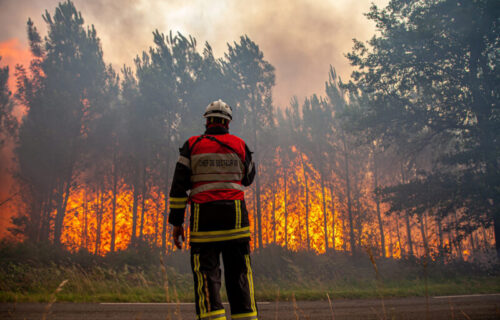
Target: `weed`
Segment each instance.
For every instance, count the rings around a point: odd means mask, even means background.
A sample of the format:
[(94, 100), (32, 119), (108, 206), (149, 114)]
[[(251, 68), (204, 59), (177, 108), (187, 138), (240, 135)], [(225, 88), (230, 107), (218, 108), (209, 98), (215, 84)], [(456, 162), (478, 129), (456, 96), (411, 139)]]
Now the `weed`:
[(47, 316), (50, 312), (52, 306), (57, 300), (57, 294), (62, 291), (63, 288), (68, 281), (67, 279), (65, 280), (63, 280), (52, 294), (50, 298), (49, 302), (45, 308), (44, 312), (42, 316), (42, 320), (46, 320)]

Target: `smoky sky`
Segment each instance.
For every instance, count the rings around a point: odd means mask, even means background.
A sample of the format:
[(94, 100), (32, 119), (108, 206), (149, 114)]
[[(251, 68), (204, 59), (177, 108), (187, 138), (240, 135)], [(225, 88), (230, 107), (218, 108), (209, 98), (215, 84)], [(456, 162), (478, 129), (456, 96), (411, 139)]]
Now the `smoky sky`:
[[(276, 86), (274, 92), (275, 105), (285, 107), (294, 94), (301, 99), (314, 93), (322, 95), (330, 64), (346, 80), (352, 70), (344, 54), (350, 51), (352, 39), (367, 40), (375, 33), (374, 25), (363, 16), (369, 9), (372, 2), (380, 6), (386, 5), (387, 0), (294, 0), (255, 0), (251, 1), (233, 0), (212, 1), (196, 0), (191, 1), (179, 0), (163, 1), (141, 0), (74, 0), (77, 9), (82, 12), (86, 25), (94, 24), (101, 39), (106, 62), (111, 63), (118, 69), (124, 64), (132, 65), (133, 58), (153, 44), (151, 32), (157, 28), (161, 32), (177, 31), (196, 37), (200, 51), (206, 41), (211, 44), (217, 57), (222, 57), (228, 44), (238, 40), (240, 36), (246, 34), (260, 46), (265, 58), (276, 67)], [(52, 14), (60, 0), (0, 0), (0, 43), (16, 37), (27, 47), (26, 22), (29, 16), (44, 36), (46, 30), (41, 15), (46, 10)]]
[[(352, 70), (344, 56), (352, 46), (352, 39), (367, 40), (375, 33), (375, 26), (362, 15), (367, 12), (372, 2), (380, 6), (385, 5), (389, 0), (255, 0), (251, 1), (233, 0), (178, 0), (164, 1), (142, 0), (73, 0), (85, 20), (85, 25), (95, 25), (103, 47), (105, 61), (112, 64), (118, 71), (124, 64), (131, 66), (135, 57), (153, 45), (152, 32), (156, 29), (164, 33), (181, 31), (184, 35), (192, 35), (197, 39), (200, 52), (205, 42), (210, 43), (217, 57), (223, 57), (229, 43), (237, 42), (241, 35), (247, 35), (260, 46), (265, 58), (276, 68), (276, 86), (274, 90), (274, 104), (282, 108), (288, 105), (291, 97), (295, 95), (302, 101), (305, 97), (314, 94), (324, 95), (324, 84), (328, 77), (329, 66), (332, 65), (346, 81)], [(0, 0), (0, 54), (3, 58), (0, 65), (9, 65), (11, 72), (10, 87), (15, 91), (14, 67), (17, 63), (27, 65), (30, 57), (25, 24), (30, 17), (42, 36), (46, 36), (46, 27), (41, 15), (47, 10), (52, 15), (60, 0)], [(12, 147), (0, 151), (0, 201), (9, 197), (15, 190), (12, 176), (6, 173), (13, 168)], [(0, 208), (0, 235), (6, 229), (10, 216), (15, 213), (4, 206)]]

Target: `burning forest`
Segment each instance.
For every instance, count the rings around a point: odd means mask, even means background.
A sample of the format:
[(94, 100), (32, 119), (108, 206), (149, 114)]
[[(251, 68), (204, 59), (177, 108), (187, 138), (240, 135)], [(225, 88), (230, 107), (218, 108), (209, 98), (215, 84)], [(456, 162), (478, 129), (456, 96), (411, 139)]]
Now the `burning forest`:
[[(462, 7), (448, 8), (457, 20), (431, 20), (445, 9), (429, 4), (422, 20), (398, 17), (408, 11), (415, 15), (420, 8), (406, 3), (380, 10), (375, 7), (368, 15), (384, 31), (368, 43), (356, 42), (347, 57), (356, 71), (348, 82), (342, 82), (331, 66), (323, 93), (313, 94), (302, 101), (292, 97), (288, 106), (277, 107), (273, 101), (275, 70), (257, 44), (246, 35), (228, 46), (222, 58), (215, 57), (209, 42), (201, 47), (192, 35), (155, 31), (151, 47), (134, 58), (134, 67), (124, 66), (119, 72), (105, 62), (97, 29), (87, 26), (72, 2), (60, 3), (54, 14), (44, 13), (47, 35), (42, 35), (31, 20), (26, 23), (32, 58), (30, 64), (16, 67), (17, 86), (15, 95), (9, 92), (14, 70), (1, 69), (1, 134), (4, 150), (11, 148), (14, 155), (12, 196), (1, 200), (2, 215), (12, 217), (11, 235), (21, 241), (48, 242), (75, 252), (83, 250), (100, 256), (141, 245), (159, 248), (164, 254), (175, 250), (167, 220), (170, 184), (181, 144), (191, 135), (203, 133), (202, 110), (211, 101), (222, 98), (235, 110), (230, 132), (246, 139), (253, 152), (258, 170), (256, 181), (246, 192), (254, 251), (274, 244), (292, 251), (310, 251), (319, 254), (336, 251), (354, 254), (368, 248), (378, 256), (398, 259), (414, 256), (448, 260), (468, 260), (487, 252), (500, 254), (500, 227), (498, 91), (498, 21), (481, 6), (474, 7), (476, 27), (464, 31), (457, 27)], [(26, 112), (20, 120), (13, 115), (13, 105), (22, 105)], [(443, 33), (424, 33), (431, 27), (442, 28)], [(414, 35), (425, 34), (422, 41)], [(405, 33), (394, 32), (400, 26)]]

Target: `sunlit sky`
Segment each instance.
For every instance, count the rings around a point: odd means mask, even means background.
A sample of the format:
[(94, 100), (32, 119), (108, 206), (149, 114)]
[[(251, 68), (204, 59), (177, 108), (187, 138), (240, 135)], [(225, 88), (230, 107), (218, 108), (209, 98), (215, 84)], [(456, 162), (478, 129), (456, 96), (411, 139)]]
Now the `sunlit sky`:
[[(246, 34), (260, 46), (265, 58), (276, 67), (276, 86), (274, 92), (275, 105), (285, 108), (293, 94), (301, 99), (314, 93), (322, 95), (330, 64), (335, 67), (343, 79), (347, 79), (352, 71), (344, 54), (350, 51), (352, 39), (367, 40), (375, 33), (374, 24), (364, 17), (372, 2), (383, 7), (389, 0), (278, 0), (274, 1), (264, 0), (243, 1), (239, 0), (177, 0), (163, 1), (141, 0), (74, 0), (77, 9), (82, 12), (86, 24), (94, 24), (101, 39), (106, 62), (111, 63), (118, 69), (124, 64), (131, 65), (134, 57), (153, 44), (152, 31), (156, 29), (167, 34), (171, 30), (193, 35), (197, 40), (200, 51), (207, 40), (211, 44), (217, 57), (222, 57), (228, 44), (238, 40), (240, 36)], [(45, 24), (41, 16), (46, 9), (52, 14), (59, 0), (0, 0), (0, 53), (3, 57), (0, 65), (10, 64), (12, 68), (17, 63), (26, 64), (29, 60), (26, 23), (29, 16), (33, 19), (38, 29), (45, 35)]]

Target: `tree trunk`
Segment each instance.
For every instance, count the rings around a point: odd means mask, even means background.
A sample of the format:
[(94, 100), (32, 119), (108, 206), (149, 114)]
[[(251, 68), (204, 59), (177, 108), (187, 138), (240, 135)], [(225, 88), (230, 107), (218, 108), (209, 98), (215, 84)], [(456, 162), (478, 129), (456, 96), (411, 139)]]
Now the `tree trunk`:
[(399, 248), (401, 256), (404, 256), (405, 254), (401, 241), (400, 231), (399, 226), (399, 216), (400, 215), (396, 214), (396, 227), (398, 243)]
[(356, 253), (355, 241), (353, 221), (352, 211), (351, 192), (349, 172), (349, 161), (348, 152), (346, 144), (345, 138), (346, 137), (342, 136), (344, 150), (345, 170), (346, 191), (347, 195), (347, 204), (349, 224), (350, 242), (351, 250), (352, 254)]
[(167, 235), (168, 234), (167, 229), (168, 223), (167, 225), (168, 219), (168, 206), (169, 196), (168, 191), (166, 185), (163, 192), (164, 202), (163, 220), (162, 223), (162, 242), (161, 240), (162, 255), (166, 253)]
[(483, 237), (483, 243), (485, 252), (486, 251), (488, 251), (490, 246), (488, 242), (488, 238), (486, 230), (484, 223), (481, 228), (482, 233)]
[(85, 190), (84, 193), (84, 198), (83, 215), (82, 232), (81, 239), (81, 243), (80, 247), (83, 248), (87, 249), (87, 222), (88, 208), (87, 195)]
[(325, 252), (327, 252), (328, 248), (328, 230), (327, 219), (326, 202), (325, 187), (324, 182), (324, 178), (322, 173), (321, 172), (320, 181), (321, 179), (322, 197), (323, 206), (324, 226), (324, 234), (325, 248)]
[(308, 177), (305, 168), (305, 164), (303, 158), (303, 154), (301, 154), (301, 159), (303, 172), (305, 183), (305, 214), (306, 234), (306, 241), (307, 249), (309, 252), (310, 248), (310, 244), (309, 223), (309, 194), (308, 181)]
[(406, 211), (404, 211), (405, 220), (406, 224), (407, 234), (407, 238), (409, 253), (410, 256), (413, 256), (414, 254), (412, 237), (410, 221), (408, 212)]
[(420, 224), (421, 233), (424, 247), (426, 258), (428, 258), (430, 253), (429, 250), (428, 242), (426, 232), (426, 214), (425, 211), (422, 215), (421, 219)]
[(260, 180), (258, 172), (258, 167), (256, 163), (255, 162), (256, 178), (256, 209), (257, 227), (258, 243), (258, 247), (261, 248), (263, 247), (262, 230), (261, 212), (260, 191)]
[(287, 204), (287, 176), (286, 171), (285, 169), (284, 180), (284, 207), (285, 225), (285, 231), (284, 229), (285, 237), (285, 248), (288, 249), (288, 224), (287, 217), (288, 219)]
[(453, 257), (453, 243), (452, 234), (451, 230), (447, 232), (448, 239), (448, 243), (450, 252), (450, 256)]
[(166, 252), (168, 230), (168, 214), (169, 192), (169, 183), (168, 185), (169, 177), (169, 160), (167, 159), (164, 170), (165, 170), (164, 179), (163, 195), (164, 199), (164, 209), (163, 213), (162, 230), (162, 254), (165, 254)]
[[(409, 255), (412, 256), (414, 255), (411, 228), (409, 215), (407, 210), (402, 211), (404, 212), (405, 219), (407, 232), (407, 239), (409, 250)], [(406, 182), (405, 174), (404, 172), (403, 165), (401, 162), (401, 168), (402, 184), (405, 184)]]
[(257, 204), (257, 193), (255, 189), (253, 200), (254, 207), (253, 222), (253, 235), (252, 240), (253, 246), (253, 250), (257, 249), (258, 245), (258, 238), (257, 233), (258, 235), (257, 226), (257, 214), (256, 210)]
[(143, 239), (143, 233), (145, 214), (145, 202), (147, 190), (147, 177), (146, 166), (144, 166), (143, 175), (142, 174), (143, 182), (141, 192), (141, 216), (139, 232), (139, 238), (142, 243)]
[[(262, 231), (261, 214), (260, 191), (260, 179), (258, 171), (258, 163), (256, 158), (254, 162), (256, 173), (255, 177), (256, 183), (256, 223), (257, 223), (255, 231), (257, 236), (258, 247), (262, 247)], [(254, 109), (253, 116), (253, 123), (254, 131), (253, 129), (254, 137), (254, 142), (255, 152), (257, 155), (259, 151), (258, 148), (258, 127), (257, 116), (258, 114), (256, 110)], [(253, 91), (251, 96), (252, 104), (252, 108), (255, 108), (256, 108), (256, 101), (254, 92)]]
[[(303, 244), (302, 233), (301, 209), (297, 211), (298, 232), (298, 236), (299, 240), (298, 243), (299, 243), (298, 247), (301, 248)], [(297, 180), (297, 188), (298, 190), (297, 195), (300, 195), (301, 191), (301, 187)]]
[(456, 211), (454, 211), (454, 225), (455, 237), (454, 241), (456, 246), (457, 252), (458, 250), (458, 255), (461, 260), (463, 260), (463, 252), (461, 243), (458, 232), (458, 226), (459, 222), (458, 221), (458, 217)]
[(379, 230), (381, 242), (381, 249), (382, 257), (386, 257), (385, 239), (383, 223), (381, 214), (380, 209), (380, 198), (378, 192), (378, 165), (375, 150), (374, 153), (374, 181), (376, 193), (375, 194), (376, 210), (379, 227)]
[(54, 194), (52, 184), (51, 185), (49, 192), (48, 199), (41, 213), (41, 220), (42, 218), (41, 227), (41, 233), (40, 240), (43, 241), (49, 241), (50, 227), (51, 213), (53, 209), (53, 196)]
[[(347, 250), (347, 243), (346, 234), (347, 233), (343, 232), (343, 251), (346, 252)], [(342, 219), (342, 230), (346, 230), (345, 219), (346, 218)]]
[(101, 234), (102, 226), (103, 212), (103, 208), (104, 192), (99, 188), (98, 200), (96, 214), (96, 240), (95, 255), (98, 255), (100, 252)]
[(263, 237), (263, 246), (265, 246), (269, 244), (269, 213), (265, 210), (263, 216), (263, 225), (262, 229)]
[(393, 237), (392, 232), (393, 230), (390, 224), (389, 227), (388, 231), (389, 243), (389, 249), (387, 255), (387, 257), (392, 258), (393, 256), (394, 245), (393, 241)]
[(117, 162), (116, 151), (113, 155), (113, 173), (112, 205), (112, 226), (111, 235), (110, 252), (114, 252), (115, 250), (116, 228), (116, 205), (117, 193), (118, 175)]
[(138, 174), (137, 169), (135, 173), (136, 176), (134, 180), (133, 189), (134, 187), (133, 194), (133, 201), (132, 216), (132, 220), (131, 241), (131, 245), (135, 247), (137, 240), (136, 242), (137, 231), (136, 233), (137, 228), (138, 208), (139, 189), (138, 184), (138, 180), (139, 180), (137, 176)]
[(71, 184), (71, 179), (67, 179), (69, 180), (64, 184), (64, 193), (58, 196), (58, 201), (59, 205), (57, 206), (57, 210), (54, 227), (54, 245), (60, 246), (61, 242), (62, 229), (63, 227), (65, 214), (66, 212), (66, 207), (69, 196)]
[(495, 209), (494, 216), (493, 221), (494, 219), (494, 231), (495, 241), (495, 245), (497, 256), (497, 257), (500, 261), (500, 211), (497, 207), (497, 209)]
[(484, 35), (486, 31), (487, 24), (482, 24), (479, 28), (471, 29), (469, 48), (470, 52), (469, 65), (469, 82), (472, 99), (472, 106), (476, 116), (479, 142), (481, 147), (482, 159), (485, 163), (486, 173), (483, 177), (484, 184), (489, 187), (489, 194), (483, 194), (485, 203), (489, 206), (488, 214), (491, 214), (493, 221), (493, 227), (497, 257), (500, 261), (500, 211), (499, 207), (500, 201), (500, 192), (496, 191), (498, 188), (497, 180), (490, 178), (497, 176), (500, 171), (498, 162), (497, 145), (497, 132), (491, 128), (497, 128), (496, 117), (493, 116), (493, 109), (485, 98), (482, 93), (481, 83), (478, 78), (478, 70), (488, 68), (489, 60), (482, 54), (487, 44)]
[(275, 208), (276, 196), (276, 189), (274, 189), (272, 193), (273, 193), (272, 210), (272, 216), (273, 234), (273, 243), (276, 244), (276, 223), (275, 212), (276, 206)]
[(440, 256), (442, 256), (444, 252), (444, 243), (442, 227), (442, 222), (439, 216), (436, 219), (438, 230), (439, 243), (438, 248)]
[(335, 245), (335, 220), (336, 222), (335, 215), (335, 208), (334, 195), (334, 191), (333, 182), (330, 189), (331, 196), (332, 210), (331, 208), (332, 216), (332, 250), (334, 251), (336, 250)]
[(469, 236), (470, 236), (471, 253), (472, 254), (474, 254), (476, 252), (476, 248), (474, 238), (473, 232), (471, 232)]

